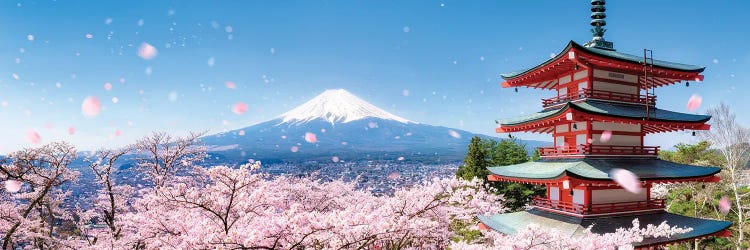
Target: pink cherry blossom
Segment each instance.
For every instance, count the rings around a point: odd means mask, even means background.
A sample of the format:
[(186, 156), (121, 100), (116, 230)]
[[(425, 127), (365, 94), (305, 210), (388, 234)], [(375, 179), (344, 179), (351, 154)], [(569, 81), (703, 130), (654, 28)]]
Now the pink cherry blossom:
[(107, 81), (104, 85), (104, 89), (108, 91), (112, 89), (112, 84), (108, 82)]
[(70, 135), (74, 135), (76, 131), (75, 127), (72, 126), (68, 128), (68, 134)]
[(332, 159), (333, 163), (334, 161), (335, 163), (340, 161), (339, 157), (335, 156), (333, 156)]
[(99, 99), (95, 96), (89, 96), (84, 99), (82, 103), (81, 108), (83, 115), (90, 117), (92, 117), (96, 116), (100, 113), (101, 107), (101, 105)]
[(144, 42), (140, 46), (138, 50), (138, 56), (146, 60), (149, 60), (153, 59), (157, 56), (158, 52), (156, 48), (149, 44)]
[(399, 161), (403, 161), (405, 158), (402, 156), (401, 156), (396, 159)]
[(304, 137), (305, 141), (309, 143), (316, 143), (317, 141), (317, 139), (316, 134), (309, 132), (307, 132)]
[(84, 36), (88, 39), (92, 39), (93, 37), (93, 35), (91, 34), (87, 34)]
[(622, 187), (629, 192), (634, 193), (640, 193), (642, 190), (641, 183), (638, 177), (633, 173), (627, 170), (615, 168), (610, 171), (610, 177), (617, 183)]
[(401, 178), (401, 174), (397, 172), (392, 172), (387, 175), (387, 179), (392, 180), (400, 179)]
[(6, 191), (11, 192), (9, 193), (14, 193), (18, 192), (21, 188), (23, 184), (23, 182), (15, 180), (6, 180), (4, 183)]
[(457, 132), (453, 130), (449, 130), (449, 132), (450, 136), (454, 138), (459, 139), (461, 138), (461, 135)]
[(42, 139), (39, 133), (33, 130), (28, 130), (25, 135), (26, 139), (29, 143), (35, 144), (39, 144), (40, 143)]
[(227, 81), (226, 83), (226, 87), (230, 89), (236, 89), (236, 87), (235, 83), (231, 81)]
[(114, 136), (116, 136), (117, 137), (121, 135), (121, 131), (119, 130), (115, 130), (114, 132)]
[(731, 208), (731, 204), (729, 200), (726, 196), (724, 196), (720, 199), (719, 206), (719, 211), (723, 214), (727, 214)]
[(290, 149), (290, 151), (294, 153), (298, 152), (299, 148), (296, 146), (292, 146)]
[(244, 114), (246, 111), (247, 113), (248, 108), (247, 104), (246, 104), (242, 102), (238, 102), (234, 104), (232, 108), (232, 112), (239, 115), (240, 114)]
[(603, 131), (600, 137), (600, 141), (603, 142), (607, 142), (611, 139), (612, 133), (612, 131), (608, 130), (604, 131)]
[(238, 135), (243, 136), (245, 135), (245, 131), (244, 130), (240, 130), (238, 133)]
[(702, 101), (702, 97), (696, 94), (693, 94), (689, 99), (687, 105), (687, 109), (690, 111), (694, 111), (698, 109), (701, 105)]
[(369, 122), (368, 125), (369, 128), (377, 128), (378, 126), (378, 124), (374, 122)]

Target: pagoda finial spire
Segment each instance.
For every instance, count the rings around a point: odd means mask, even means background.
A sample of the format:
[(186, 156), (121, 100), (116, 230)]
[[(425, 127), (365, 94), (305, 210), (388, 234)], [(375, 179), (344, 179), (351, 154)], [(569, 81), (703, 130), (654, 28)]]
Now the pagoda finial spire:
[(602, 27), (607, 25), (605, 20), (606, 16), (605, 0), (591, 0), (591, 26), (595, 26), (591, 30), (593, 35), (593, 39), (585, 44), (586, 47), (591, 47), (609, 50), (614, 50), (612, 42), (605, 41), (603, 37), (606, 30)]

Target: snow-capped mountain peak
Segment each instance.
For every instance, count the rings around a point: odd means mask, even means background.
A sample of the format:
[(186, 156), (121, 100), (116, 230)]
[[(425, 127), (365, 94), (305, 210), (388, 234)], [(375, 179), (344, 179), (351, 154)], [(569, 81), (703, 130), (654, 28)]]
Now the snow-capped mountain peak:
[(295, 123), (293, 124), (303, 123), (317, 119), (322, 119), (332, 124), (339, 123), (345, 123), (367, 118), (377, 118), (397, 121), (403, 123), (416, 123), (387, 112), (365, 101), (343, 89), (335, 89), (333, 90), (327, 90), (305, 103), (283, 114), (277, 118), (282, 119), (282, 123)]

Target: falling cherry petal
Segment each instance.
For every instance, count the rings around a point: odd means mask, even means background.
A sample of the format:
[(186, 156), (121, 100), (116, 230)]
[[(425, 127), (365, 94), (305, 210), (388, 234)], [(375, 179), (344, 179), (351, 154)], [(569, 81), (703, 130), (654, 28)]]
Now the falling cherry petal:
[(690, 111), (694, 111), (698, 109), (701, 105), (702, 101), (702, 97), (698, 95), (694, 94), (689, 98), (687, 105), (687, 109)]
[(245, 131), (244, 130), (240, 130), (238, 133), (238, 135), (243, 136), (245, 135)]
[(4, 184), (7, 191), (13, 193), (20, 191), (21, 188), (23, 184), (23, 182), (15, 180), (6, 180)]
[(335, 156), (333, 156), (332, 159), (332, 161), (336, 163), (340, 161), (339, 157)]
[(70, 135), (74, 135), (76, 131), (75, 128), (76, 127), (72, 127), (72, 126), (68, 128), (68, 134)]
[(246, 104), (242, 102), (238, 102), (232, 106), (232, 112), (239, 115), (240, 114), (247, 112), (248, 108), (247, 104)]
[(399, 161), (403, 161), (405, 159), (402, 155), (401, 157), (398, 157), (397, 160)]
[(98, 115), (99, 114), (101, 109), (101, 105), (99, 100), (97, 97), (93, 96), (88, 96), (83, 100), (81, 108), (82, 112), (85, 116), (93, 117)]
[(106, 90), (108, 91), (112, 89), (112, 84), (108, 82), (107, 81), (104, 85), (105, 90)]
[(116, 104), (117, 103), (119, 102), (119, 98), (117, 97), (113, 97), (111, 101)]
[(228, 81), (226, 83), (226, 87), (230, 89), (236, 89), (236, 86), (234, 82)]
[(719, 206), (719, 211), (723, 214), (727, 214), (729, 211), (731, 207), (731, 205), (729, 199), (725, 196), (724, 196), (720, 199)]
[(87, 34), (84, 36), (88, 39), (92, 39), (93, 37), (93, 35), (91, 34)]
[(309, 143), (315, 143), (317, 142), (317, 138), (315, 134), (313, 133), (307, 132), (305, 135), (304, 139)]
[(117, 137), (121, 135), (121, 131), (119, 130), (115, 130), (114, 135)]
[(299, 148), (296, 146), (292, 146), (290, 149), (290, 151), (294, 153), (298, 152)]
[(457, 132), (453, 130), (449, 130), (449, 132), (450, 136), (454, 138), (459, 139), (461, 138), (461, 135)]
[(611, 139), (612, 133), (612, 131), (606, 130), (607, 131), (603, 131), (600, 137), (600, 141), (603, 142), (607, 142)]
[(641, 183), (639, 179), (636, 175), (629, 171), (623, 169), (615, 168), (610, 171), (610, 177), (627, 191), (633, 193), (640, 193), (642, 190)]
[(150, 60), (155, 58), (157, 56), (158, 52), (156, 48), (149, 44), (144, 42), (140, 46), (138, 50), (138, 56), (146, 60)]
[(28, 142), (33, 143), (31, 144), (36, 144), (40, 143), (42, 139), (38, 132), (37, 132), (33, 130), (28, 130), (25, 135)]

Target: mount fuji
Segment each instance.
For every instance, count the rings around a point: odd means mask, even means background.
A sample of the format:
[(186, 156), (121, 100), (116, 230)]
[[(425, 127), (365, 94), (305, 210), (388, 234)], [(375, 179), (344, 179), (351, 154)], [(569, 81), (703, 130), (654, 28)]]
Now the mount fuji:
[[(342, 89), (327, 90), (305, 103), (271, 120), (244, 128), (206, 136), (201, 139), (214, 159), (226, 162), (240, 162), (250, 158), (270, 162), (333, 161), (386, 160), (400, 160), (426, 162), (462, 161), (469, 141), (475, 134), (467, 131), (419, 123), (397, 116), (379, 108)], [(525, 141), (528, 146), (537, 146), (549, 143), (533, 141)]]

